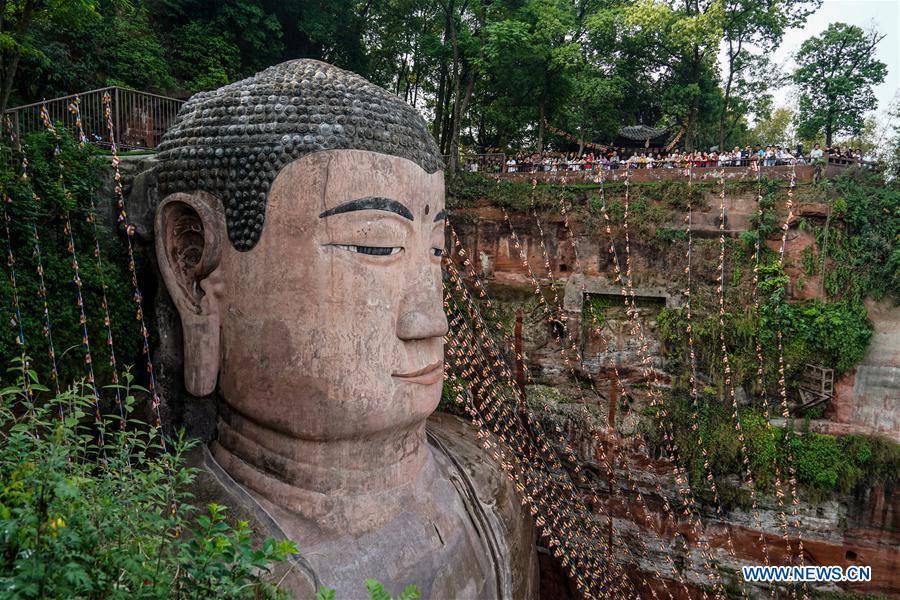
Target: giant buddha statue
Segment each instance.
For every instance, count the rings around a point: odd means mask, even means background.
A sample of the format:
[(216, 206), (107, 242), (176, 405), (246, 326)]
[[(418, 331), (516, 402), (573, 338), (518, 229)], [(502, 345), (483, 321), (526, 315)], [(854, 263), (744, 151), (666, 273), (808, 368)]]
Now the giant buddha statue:
[(425, 598), (527, 598), (537, 596), (534, 530), (511, 485), (462, 423), (446, 417), (428, 419), (439, 403), (443, 378), (443, 337), (449, 328), (443, 311), (441, 257), (444, 241), (444, 183), (440, 153), (419, 114), (400, 99), (354, 74), (317, 61), (299, 60), (276, 65), (248, 79), (190, 98), (161, 144), (157, 172), (160, 198), (155, 221), (158, 266), (182, 324), (185, 387), (191, 395), (218, 397), (217, 436), (205, 452), (204, 468), (219, 490), (212, 495), (242, 507), (266, 533), (290, 538), (299, 545), (303, 566), (288, 579), (296, 598), (312, 597), (318, 585), (337, 589), (339, 598), (359, 598), (365, 579), (376, 578), (394, 591), (415, 583)]

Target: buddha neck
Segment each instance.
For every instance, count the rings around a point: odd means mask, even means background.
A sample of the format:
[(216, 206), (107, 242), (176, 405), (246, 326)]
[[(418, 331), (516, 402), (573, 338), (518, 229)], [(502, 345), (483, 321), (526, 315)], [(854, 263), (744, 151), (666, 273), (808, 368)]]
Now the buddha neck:
[(401, 511), (414, 486), (420, 479), (431, 475), (431, 455), (426, 441), (424, 421), (405, 427), (356, 438), (316, 440), (293, 437), (261, 425), (225, 406), (219, 421), (219, 438), (213, 449), (216, 458), (235, 480), (276, 506), (313, 521), (323, 527), (341, 533), (359, 533), (379, 527)]

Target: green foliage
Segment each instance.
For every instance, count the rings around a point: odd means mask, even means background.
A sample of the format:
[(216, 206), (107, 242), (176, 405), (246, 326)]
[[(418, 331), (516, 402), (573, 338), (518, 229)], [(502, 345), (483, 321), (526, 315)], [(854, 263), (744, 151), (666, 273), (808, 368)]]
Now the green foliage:
[(801, 259), (803, 266), (804, 273), (809, 276), (815, 275), (818, 270), (817, 262), (818, 258), (814, 249), (813, 246), (806, 246), (801, 253)]
[(765, 118), (758, 121), (753, 130), (753, 143), (764, 146), (773, 144), (785, 146), (789, 146), (794, 141), (792, 129), (795, 115), (791, 108), (782, 106), (775, 109)]
[(544, 209), (559, 210), (560, 201), (573, 201), (576, 197), (576, 193), (595, 186), (573, 185), (543, 185), (533, 186), (527, 183), (520, 183), (503, 180), (498, 181), (478, 173), (459, 172), (447, 178), (446, 186), (447, 192), (447, 206), (451, 208), (471, 206), (479, 200), (490, 199), (491, 205), (521, 212), (531, 211), (532, 206), (540, 210)]
[[(73, 381), (86, 376), (80, 321), (63, 213), (68, 209), (72, 226), (95, 374), (100, 386), (111, 381), (110, 353), (102, 306), (102, 291), (105, 283), (114, 343), (118, 361), (135, 362), (141, 350), (141, 332), (135, 317), (135, 308), (124, 243), (109, 231), (99, 217), (96, 221), (101, 253), (102, 271), (95, 257), (94, 235), (90, 221), (92, 199), (97, 206), (102, 202), (94, 193), (109, 172), (103, 159), (90, 147), (82, 148), (68, 135), (59, 138), (59, 154), (55, 154), (57, 141), (47, 133), (26, 137), (25, 148), (29, 161), (29, 178), (26, 182), (6, 158), (0, 167), (0, 184), (10, 200), (5, 206), (10, 219), (10, 232), (15, 261), (15, 272), (26, 347), (20, 348), (16, 341), (18, 331), (12, 299), (13, 292), (7, 267), (0, 283), (0, 321), (5, 325), (0, 338), (0, 360), (7, 362), (25, 352), (33, 357), (35, 369), (44, 374), (49, 374), (48, 340), (44, 333), (43, 302), (39, 295), (39, 280), (33, 235), (36, 227), (40, 237), (40, 248), (49, 312), (61, 381)], [(7, 248), (5, 231), (0, 231), (0, 244), (5, 255)]]
[(171, 33), (174, 51), (173, 64), (176, 76), (185, 82), (186, 87), (193, 92), (222, 86), (236, 79), (238, 75), (239, 51), (235, 44), (222, 37), (213, 23), (192, 21)]
[(785, 345), (785, 357), (788, 362), (798, 365), (808, 362), (832, 368), (838, 373), (846, 372), (863, 358), (873, 333), (865, 304), (859, 299), (848, 298), (835, 302), (826, 302), (815, 300), (794, 304), (787, 303), (784, 297), (787, 278), (782, 268), (775, 262), (760, 266), (760, 291), (762, 299), (759, 321), (760, 340), (770, 350), (774, 348), (776, 332), (781, 329)]
[(896, 482), (900, 471), (900, 445), (884, 438), (855, 435), (838, 437), (814, 433), (807, 433), (801, 436), (793, 436), (790, 441), (798, 479), (813, 491), (822, 493), (834, 491), (849, 492), (861, 484), (870, 485)]
[[(415, 585), (412, 584), (408, 586), (397, 596), (393, 596), (387, 591), (381, 583), (374, 579), (370, 579), (365, 581), (365, 586), (370, 600), (416, 600), (421, 597), (420, 593)], [(316, 600), (336, 600), (336, 594), (335, 590), (323, 587), (318, 590), (316, 596)]]
[(844, 228), (832, 225), (827, 232), (827, 246), (824, 227), (817, 230), (817, 245), (825, 250), (827, 261), (823, 273), (825, 289), (830, 297), (862, 299), (869, 296), (879, 299), (889, 295), (900, 300), (900, 186), (896, 180), (886, 184), (878, 174), (864, 172), (853, 172), (829, 181), (825, 191), (834, 198), (833, 211), (843, 217)]
[[(750, 308), (732, 308), (732, 302), (726, 302), (725, 337), (735, 383), (756, 391), (756, 371), (758, 367), (755, 345), (757, 337), (761, 344), (767, 373), (777, 372), (777, 331), (781, 329), (788, 379), (806, 364), (816, 364), (835, 369), (837, 375), (852, 368), (864, 357), (873, 333), (865, 304), (859, 300), (844, 299), (837, 301), (810, 300), (798, 303), (788, 303), (785, 298), (788, 277), (774, 261), (759, 265), (761, 308), (759, 316)], [(694, 344), (699, 367), (717, 380), (722, 379), (717, 296), (704, 288), (697, 288), (692, 295)], [(663, 308), (659, 313), (657, 324), (670, 356), (676, 357), (682, 365), (687, 364), (687, 325), (684, 309)], [(774, 381), (769, 381), (769, 394), (778, 394)]]
[(797, 305), (791, 305), (791, 309), (784, 312), (783, 330), (790, 341), (789, 349), (801, 343), (806, 347), (795, 360), (808, 360), (833, 367), (837, 373), (842, 373), (852, 368), (863, 358), (874, 331), (868, 319), (866, 306), (860, 301), (847, 300), (834, 303), (827, 303), (815, 301)]
[(681, 229), (674, 229), (661, 227), (656, 229), (655, 233), (655, 237), (657, 241), (668, 244), (677, 241), (683, 241), (687, 239), (687, 234), (685, 230)]
[(0, 82), (0, 114), (6, 110), (19, 64), (23, 58), (40, 62), (48, 60), (40, 38), (34, 35), (35, 29), (43, 29), (55, 28), (63, 30), (78, 26), (82, 21), (92, 21), (98, 18), (98, 0), (17, 0), (3, 3), (0, 33), (0, 64), (2, 68), (3, 76)]
[[(839, 437), (813, 433), (794, 435), (770, 424), (758, 409), (749, 408), (741, 411), (739, 417), (753, 479), (758, 488), (768, 493), (774, 492), (776, 465), (782, 472), (782, 481), (789, 468), (789, 456), (793, 456), (798, 481), (814, 500), (839, 492), (851, 492), (859, 486), (896, 482), (900, 476), (900, 445), (882, 437), (853, 435)], [(704, 459), (700, 443), (702, 437), (710, 468), (719, 485), (723, 501), (726, 505), (743, 504), (746, 498), (728, 485), (727, 478), (736, 476), (743, 480), (744, 474), (740, 446), (730, 408), (704, 392), (699, 398), (699, 421), (693, 421), (691, 399), (677, 392), (666, 400), (666, 407), (674, 424), (675, 444), (679, 450), (681, 462), (687, 466), (693, 486), (702, 495), (706, 495)], [(648, 427), (649, 441), (661, 444), (657, 426)]]
[[(778, 82), (765, 58), (789, 27), (799, 27), (817, 1), (771, 0), (763, 6), (748, 0), (681, 3), (644, 0), (577, 3), (555, 0), (525, 0), (514, 2), (411, 0), (305, 2), (168, 0), (100, 0), (54, 1), (20, 0), (8, 3), (2, 31), (9, 48), (4, 65), (15, 55), (21, 59), (21, 67), (12, 79), (15, 105), (114, 83), (153, 92), (184, 96), (244, 77), (269, 65), (296, 58), (317, 58), (357, 72), (433, 116), (430, 124), (442, 153), (451, 155), (451, 149), (531, 148), (576, 151), (584, 146), (551, 133), (546, 125), (563, 129), (586, 141), (611, 142), (622, 125), (640, 123), (687, 128), (684, 142), (690, 147), (741, 141), (747, 136), (747, 123), (768, 109), (769, 90)], [(720, 81), (716, 57), (724, 39), (729, 51), (725, 81)], [(20, 30), (27, 5), (38, 6), (40, 15)]]
[(866, 112), (876, 107), (877, 102), (872, 88), (884, 81), (887, 71), (886, 65), (873, 57), (875, 49), (884, 36), (876, 32), (866, 33), (859, 27), (842, 23), (832, 23), (821, 35), (808, 39), (803, 43), (797, 56), (798, 67), (794, 73), (794, 81), (800, 89), (799, 106), (799, 132), (802, 138), (810, 138), (824, 131), (826, 145), (831, 145), (834, 135), (844, 133), (855, 134), (862, 130), (864, 124), (863, 117)]
[(395, 597), (385, 590), (381, 583), (374, 579), (370, 579), (365, 582), (367, 590), (370, 596), (371, 600), (416, 600), (421, 597), (416, 585), (408, 585), (399, 595)]
[[(195, 470), (184, 465), (184, 453), (193, 445), (182, 438), (169, 440), (167, 453), (160, 450), (157, 430), (133, 419), (124, 430), (113, 424), (117, 419), (106, 419), (98, 426), (90, 416), (94, 412), (90, 390), (78, 385), (36, 406), (26, 402), (21, 377), (16, 385), (0, 389), (0, 587), (16, 598), (103, 599), (285, 598), (285, 592), (265, 579), (275, 564), (298, 551), (292, 542), (269, 539), (254, 547), (248, 522), (230, 523), (225, 508), (212, 503), (203, 514), (191, 506), (188, 487), (195, 478)], [(129, 407), (134, 402), (129, 387), (124, 388)], [(97, 443), (102, 430), (104, 442), (102, 449)], [(38, 389), (36, 373), (29, 373)], [(21, 374), (19, 365), (10, 372)], [(62, 409), (65, 419), (57, 416)]]
[(465, 391), (467, 385), (465, 381), (457, 377), (448, 377), (443, 381), (441, 398), (438, 405), (437, 410), (465, 418), (469, 416), (462, 402), (463, 401), (459, 396), (458, 385), (462, 385)]
[(751, 224), (757, 232), (760, 239), (764, 241), (778, 229), (779, 225), (778, 215), (776, 210), (777, 194), (779, 182), (767, 177), (760, 178), (760, 195), (757, 212), (751, 217)]

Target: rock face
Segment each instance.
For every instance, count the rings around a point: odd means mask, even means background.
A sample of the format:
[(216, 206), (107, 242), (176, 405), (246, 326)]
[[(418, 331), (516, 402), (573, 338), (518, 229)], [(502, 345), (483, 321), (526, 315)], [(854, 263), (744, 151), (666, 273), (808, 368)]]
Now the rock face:
[[(686, 499), (675, 483), (675, 474), (669, 462), (648, 457), (644, 450), (628, 441), (629, 437), (602, 431), (591, 433), (575, 412), (550, 403), (550, 410), (543, 412), (542, 420), (545, 431), (558, 426), (565, 432), (564, 440), (575, 450), (585, 472), (593, 474), (592, 491), (584, 493), (597, 508), (597, 524), (606, 529), (611, 520), (621, 553), (618, 559), (639, 569), (638, 583), (684, 597), (685, 585), (693, 596), (711, 584), (711, 564), (728, 590), (742, 590), (754, 597), (766, 597), (769, 593), (762, 586), (743, 586), (740, 575), (740, 567), (765, 564), (767, 554), (772, 565), (789, 565), (797, 553), (797, 534), (789, 502), (784, 508), (772, 497), (760, 497), (758, 518), (749, 510), (734, 506), (718, 515), (712, 507), (700, 505), (699, 523), (694, 525), (679, 511), (672, 512), (664, 508), (681, 506)], [(796, 513), (801, 522), (804, 562), (808, 565), (872, 566), (873, 579), (870, 583), (815, 586), (820, 591), (844, 591), (871, 594), (897, 595), (900, 591), (898, 546), (900, 542), (900, 497), (894, 490), (878, 485), (855, 495), (842, 495), (826, 502), (812, 503), (802, 500)], [(601, 456), (612, 456), (613, 451), (618, 459), (611, 484)], [(703, 558), (702, 543), (709, 542), (712, 564)], [(786, 544), (781, 524), (786, 517), (790, 542)]]
[(900, 444), (900, 314), (900, 310), (887, 300), (880, 302), (868, 301), (869, 317), (876, 330), (865, 358), (856, 368), (835, 382), (835, 397), (831, 407), (833, 420), (842, 424), (857, 425), (888, 436)]
[[(614, 267), (608, 253), (609, 242), (599, 219), (586, 225), (584, 219), (565, 218), (558, 209), (508, 213), (508, 222), (503, 212), (486, 204), (455, 210), (452, 224), (469, 255), (475, 257), (478, 275), (490, 284), (530, 290), (530, 271), (542, 285), (558, 286), (558, 298), (573, 326), (571, 330), (587, 362), (577, 368), (597, 373), (604, 366), (596, 361), (617, 358), (622, 369), (638, 364), (623, 314), (603, 321), (599, 330), (589, 327), (580, 314), (586, 298), (606, 298), (610, 306), (621, 305), (621, 288), (613, 280)], [(821, 425), (819, 430), (837, 433), (873, 433), (900, 440), (900, 311), (888, 302), (866, 302), (875, 333), (866, 357), (858, 367), (835, 381), (835, 391), (829, 414), (831, 425)], [(682, 213), (676, 211), (638, 233), (632, 230), (631, 255), (635, 293), (648, 306), (655, 302), (671, 308), (680, 306), (685, 285), (683, 243), (661, 248), (647, 242), (661, 229), (683, 229)], [(803, 250), (816, 246), (814, 235), (797, 227), (797, 220), (790, 227), (785, 255), (785, 272), (790, 276), (789, 294), (795, 300), (822, 299), (821, 276), (803, 272)], [(726, 231), (735, 236), (749, 229), (756, 204), (755, 193), (729, 193), (726, 208), (729, 218)], [(708, 284), (716, 283), (718, 257), (715, 248), (694, 244), (695, 279)], [(709, 199), (707, 206), (694, 212), (694, 240), (719, 236), (717, 199)], [(542, 351), (540, 344), (534, 343), (532, 358), (547, 372), (559, 371), (558, 353)], [(819, 202), (800, 201), (797, 212), (811, 218), (828, 214)], [(614, 226), (613, 233), (619, 256), (625, 257), (624, 232)], [(651, 337), (656, 368), (663, 368), (657, 338)], [(553, 335), (541, 332), (536, 324), (530, 332), (536, 341)], [(525, 266), (515, 243), (516, 237), (531, 269)], [(769, 248), (778, 252), (781, 240), (769, 240)], [(646, 328), (653, 331), (654, 323), (645, 321)], [(601, 349), (617, 354), (602, 355)]]
[[(642, 399), (641, 352), (622, 304), (621, 287), (612, 280), (613, 267), (602, 222), (585, 226), (585, 219), (567, 218), (577, 251), (572, 250), (564, 215), (551, 209), (534, 212), (503, 211), (479, 203), (454, 212), (452, 225), (480, 277), (490, 283), (493, 300), (534, 297), (531, 278), (535, 276), (549, 299), (558, 298), (563, 311), (549, 315), (537, 306), (525, 320), (525, 351), (530, 372), (574, 398), (588, 394), (588, 385), (572, 386), (572, 374), (595, 385), (618, 413), (615, 432), (594, 431), (566, 404), (542, 399), (544, 430), (562, 429), (569, 445), (577, 450), (582, 469), (595, 475), (594, 492), (584, 494), (595, 502), (597, 523), (606, 528), (609, 518), (626, 547), (621, 560), (637, 567), (648, 588), (684, 596), (686, 585), (692, 595), (710, 584), (710, 570), (697, 543), (699, 538), (708, 540), (723, 583), (731, 590), (740, 589), (740, 566), (764, 564), (764, 544), (772, 564), (789, 564), (798, 547), (789, 500), (785, 512), (774, 497), (760, 497), (758, 518), (738, 505), (720, 514), (703, 503), (698, 531), (680, 513), (673, 523), (664, 506), (678, 507), (685, 502), (669, 463), (648, 457), (646, 449), (629, 446), (635, 428), (627, 416)], [(819, 586), (821, 590), (900, 595), (900, 495), (890, 486), (878, 485), (822, 503), (812, 503), (802, 496), (798, 509), (806, 565), (867, 565), (873, 568), (873, 581), (864, 584)], [(814, 421), (810, 429), (834, 433), (881, 433), (898, 440), (900, 340), (900, 311), (885, 304), (870, 303), (870, 317), (877, 330), (867, 357), (856, 370), (837, 382), (830, 421)], [(647, 244), (647, 236), (632, 232), (631, 254), (640, 323), (647, 336), (645, 349), (664, 386), (670, 379), (653, 316), (660, 306), (677, 307), (684, 301), (683, 244), (669, 250)], [(816, 242), (809, 233), (792, 227), (788, 235), (787, 270), (792, 276), (794, 298), (817, 298), (821, 287), (815, 278), (797, 286), (802, 249)], [(716, 285), (718, 252), (696, 245), (694, 278)], [(740, 217), (731, 221), (736, 233), (748, 229), (755, 204), (755, 194), (734, 194), (727, 209)], [(567, 365), (554, 338), (568, 333), (581, 361)], [(717, 210), (695, 212), (695, 224), (714, 232)], [(618, 450), (626, 466), (616, 466), (611, 485), (602, 458)], [(633, 398), (617, 398), (612, 373), (614, 366)], [(590, 323), (586, 306), (598, 301), (604, 316)], [(624, 233), (615, 228), (616, 248), (624, 267)], [(813, 203), (804, 203), (800, 211), (814, 219), (822, 211)], [(783, 513), (789, 522), (790, 553), (781, 526)], [(656, 227), (683, 228), (680, 220), (672, 219)], [(757, 598), (769, 594), (763, 587), (746, 590)], [(600, 405), (598, 419), (605, 422), (610, 410)], [(684, 579), (685, 585), (676, 584), (673, 569)], [(553, 325), (560, 318), (566, 319), (566, 327)], [(747, 493), (740, 480), (732, 483)], [(516, 239), (529, 264), (523, 262)]]
[[(614, 494), (605, 478), (599, 478), (595, 500), (606, 512), (597, 512), (598, 523), (605, 527), (610, 512), (614, 529), (629, 548), (621, 560), (638, 568), (649, 589), (682, 595), (683, 587), (672, 582), (673, 565), (694, 594), (710, 582), (692, 527), (680, 519), (673, 524), (662, 507), (682, 501), (671, 469), (665, 462), (648, 458), (641, 449), (627, 449), (624, 453), (626, 468), (615, 469)], [(611, 313), (599, 329), (583, 321), (585, 298), (612, 298), (620, 291), (606, 275), (612, 270), (602, 229), (571, 222), (583, 279), (574, 276), (576, 261), (561, 214), (552, 211), (541, 214), (544, 232), (537, 230), (533, 217), (511, 212), (510, 217), (534, 271), (541, 274), (545, 259), (539, 240), (544, 239), (558, 294), (578, 334), (576, 342), (586, 361), (574, 367), (578, 375), (603, 382), (615, 364), (626, 383), (640, 383), (639, 354), (624, 314)], [(822, 504), (800, 503), (798, 510), (803, 526), (806, 564), (871, 565), (875, 576), (870, 584), (830, 589), (894, 595), (900, 594), (900, 566), (896, 549), (900, 543), (900, 495), (891, 487), (878, 486)], [(494, 540), (478, 538), (488, 554), (495, 551), (515, 557), (499, 570), (497, 589), (511, 591), (513, 598), (536, 594), (534, 553), (523, 540), (533, 539), (530, 522), (504, 486), (502, 474), (481, 452), (470, 449), (474, 439), (462, 424), (448, 417), (436, 416), (428, 421), (428, 447), (436, 453), (443, 444), (456, 459), (442, 464), (453, 485), (485, 508)], [(868, 356), (857, 369), (837, 382), (830, 422), (820, 430), (839, 433), (834, 423), (847, 427), (847, 432), (878, 431), (898, 439), (898, 316), (895, 307), (870, 304), (870, 315), (877, 331)], [(759, 529), (749, 512), (735, 507), (720, 515), (705, 507), (700, 526), (702, 537), (709, 540), (723, 581), (737, 585), (739, 565), (763, 563), (761, 536), (765, 539), (773, 564), (787, 564), (787, 551), (780, 528), (781, 512), (777, 502), (761, 501)], [(517, 294), (531, 295), (529, 275), (519, 256), (501, 210), (485, 206), (455, 212), (453, 224), (481, 276)], [(216, 436), (216, 395), (198, 398), (186, 394), (183, 384), (181, 323), (164, 285), (159, 285), (155, 307), (161, 337), (156, 362), (162, 365), (160, 379), (172, 422), (189, 424), (206, 440)], [(648, 301), (676, 307), (683, 299), (682, 252), (650, 249), (633, 241), (636, 292)], [(154, 160), (127, 158), (123, 161), (130, 212), (140, 235), (152, 236), (152, 222), (159, 200), (152, 177), (133, 177), (154, 166)], [(564, 382), (571, 375), (551, 342), (554, 332), (539, 313), (525, 325), (530, 366), (543, 372), (551, 381)], [(553, 409), (548, 417), (564, 431), (587, 471), (603, 474), (598, 445), (608, 450), (611, 442), (602, 436), (585, 435), (589, 428), (572, 423), (571, 414)], [(736, 234), (748, 226), (755, 200), (754, 194), (736, 195), (728, 198)], [(651, 312), (641, 315), (655, 365), (665, 383), (667, 376)], [(697, 248), (698, 277), (713, 282), (716, 255)], [(699, 235), (717, 236), (715, 209), (695, 212)], [(564, 576), (543, 578), (540, 585), (553, 598), (569, 592)], [(799, 256), (800, 244), (812, 243), (807, 234), (792, 229), (787, 254)], [(247, 512), (268, 535), (285, 534), (280, 528), (268, 529), (262, 516), (253, 517), (258, 501), (251, 499)], [(794, 294), (815, 297), (816, 286), (809, 282)], [(555, 571), (546, 554), (540, 554), (544, 573)], [(616, 433), (624, 438), (634, 432), (625, 422)], [(638, 511), (635, 490), (641, 494), (645, 508)], [(616, 231), (617, 249), (623, 252), (621, 231)], [(673, 229), (683, 225), (677, 219), (663, 225)], [(551, 283), (546, 276), (537, 275), (545, 287)], [(753, 596), (766, 596), (765, 590), (754, 589)], [(791, 530), (792, 552), (797, 550)]]

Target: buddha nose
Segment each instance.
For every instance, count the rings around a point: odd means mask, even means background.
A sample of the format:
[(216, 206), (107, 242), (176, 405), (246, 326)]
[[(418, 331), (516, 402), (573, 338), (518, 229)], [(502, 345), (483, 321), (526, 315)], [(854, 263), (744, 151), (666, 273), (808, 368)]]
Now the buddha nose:
[(448, 331), (448, 323), (444, 312), (439, 281), (421, 285), (421, 279), (418, 285), (410, 285), (411, 289), (406, 290), (401, 301), (400, 314), (397, 325), (397, 336), (404, 341), (420, 340), (444, 336)]

